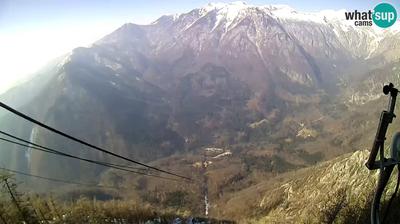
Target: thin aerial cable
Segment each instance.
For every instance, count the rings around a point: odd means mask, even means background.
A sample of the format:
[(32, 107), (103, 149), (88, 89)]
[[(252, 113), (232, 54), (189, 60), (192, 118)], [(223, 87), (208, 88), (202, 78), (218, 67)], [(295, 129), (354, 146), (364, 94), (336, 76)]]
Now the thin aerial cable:
[[(2, 134), (6, 136), (17, 140), (25, 143), (29, 144), (29, 146), (25, 145), (22, 145), (18, 143), (19, 145), (32, 148), (36, 148), (31, 146), (34, 146), (39, 147), (48, 151), (51, 151), (48, 153), (52, 153), (61, 155), (69, 157), (74, 157), (78, 159), (81, 159), (81, 157), (74, 156), (70, 154), (65, 153), (58, 150), (53, 149), (48, 147), (43, 146), (27, 140), (21, 138), (14, 135), (0, 130), (0, 134)], [(100, 162), (107, 165), (120, 167), (143, 171), (149, 171), (149, 169), (145, 168), (141, 168), (129, 166), (118, 164), (111, 163), (107, 162)], [(6, 139), (2, 139), (0, 140), (7, 141), (13, 143), (17, 143)]]
[(0, 140), (11, 143), (28, 148), (29, 148), (57, 155), (59, 155), (84, 161), (95, 164), (119, 170), (125, 171), (136, 174), (146, 176), (175, 181), (180, 181), (180, 180), (172, 178), (155, 175), (147, 173), (139, 172), (134, 170), (128, 169), (121, 167), (113, 165), (109, 165), (109, 163), (106, 163), (98, 161), (83, 158), (75, 156), (61, 152), (55, 150), (42, 148), (23, 144), (18, 142), (0, 137)]
[(30, 174), (23, 172), (5, 168), (4, 167), (0, 167), (0, 169), (13, 173), (31, 177), (42, 179), (55, 182), (59, 182), (69, 184), (79, 185), (89, 187), (94, 187), (107, 188), (116, 189), (120, 189), (120, 188), (109, 186), (100, 185), (94, 184), (84, 183), (72, 181), (60, 179), (45, 177), (37, 175)]
[(99, 147), (77, 138), (63, 132), (55, 129), (30, 117), (1, 102), (0, 103), (0, 107), (1, 107), (16, 115), (21, 117), (48, 130), (58, 134), (69, 139), (96, 150), (113, 156), (133, 163), (139, 165), (158, 171), (164, 173), (181, 178), (188, 180), (192, 180), (191, 178), (187, 177), (168, 171), (139, 162), (129, 158), (120, 155)]
[[(0, 140), (10, 143), (11, 143), (28, 148), (29, 148), (57, 155), (59, 155), (63, 156), (80, 160), (88, 162), (93, 163), (107, 167), (109, 167), (122, 170), (131, 172), (131, 171), (123, 168), (115, 168), (114, 165), (110, 165), (104, 162), (97, 161), (83, 158), (75, 156), (57, 151), (50, 150), (44, 149), (40, 147), (37, 147), (24, 144), (11, 140), (4, 138), (0, 137)], [(136, 171), (132, 171), (133, 172), (136, 173)], [(141, 174), (143, 173), (139, 173), (137, 174)]]

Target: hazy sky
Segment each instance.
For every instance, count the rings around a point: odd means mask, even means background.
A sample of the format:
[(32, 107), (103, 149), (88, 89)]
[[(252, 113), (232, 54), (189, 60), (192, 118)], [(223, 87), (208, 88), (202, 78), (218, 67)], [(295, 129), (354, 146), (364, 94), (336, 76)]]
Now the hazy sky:
[[(0, 0), (0, 93), (8, 87), (27, 75), (33, 73), (53, 58), (68, 52), (77, 46), (86, 46), (114, 30), (126, 22), (145, 24), (155, 20), (161, 15), (186, 12), (194, 8), (200, 7), (210, 2), (229, 2), (231, 1), (189, 0), (148, 0), (144, 1), (124, 0), (106, 0), (100, 1), (96, 0)], [(371, 9), (382, 1), (372, 0), (344, 0), (326, 1), (316, 0), (312, 1), (300, 0), (248, 0), (248, 4), (256, 5), (277, 4), (286, 4), (300, 11), (316, 11), (326, 9), (356, 9), (360, 10)], [(397, 9), (400, 9), (400, 1), (386, 1), (394, 4)]]

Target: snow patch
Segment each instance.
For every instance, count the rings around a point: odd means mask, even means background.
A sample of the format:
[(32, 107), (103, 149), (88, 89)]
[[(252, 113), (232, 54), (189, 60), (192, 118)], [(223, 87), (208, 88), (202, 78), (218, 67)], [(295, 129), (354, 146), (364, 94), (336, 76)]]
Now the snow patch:
[(57, 68), (61, 68), (62, 67), (66, 64), (71, 61), (71, 58), (72, 52), (69, 52), (65, 57), (57, 66)]

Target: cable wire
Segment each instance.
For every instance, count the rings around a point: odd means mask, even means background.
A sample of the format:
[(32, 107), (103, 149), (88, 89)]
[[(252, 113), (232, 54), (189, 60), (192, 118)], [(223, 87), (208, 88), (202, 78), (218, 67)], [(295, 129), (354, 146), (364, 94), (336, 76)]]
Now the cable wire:
[(82, 185), (80, 186), (93, 187), (108, 188), (115, 189), (122, 189), (117, 187), (107, 186), (94, 184), (84, 183), (72, 181), (59, 179), (46, 177), (41, 176), (37, 175), (30, 174), (23, 172), (5, 168), (1, 167), (0, 168), (1, 169), (9, 172), (18, 174), (31, 177), (42, 179), (55, 182), (59, 182), (69, 184)]
[(152, 177), (169, 180), (173, 181), (177, 181), (179, 182), (180, 180), (172, 178), (155, 175), (136, 171), (135, 170), (131, 170), (123, 167), (108, 163), (92, 160), (79, 157), (75, 156), (45, 147), (32, 143), (38, 146), (40, 146), (39, 147), (27, 145), (20, 143), (7, 139), (0, 137), (0, 140), (10, 143), (25, 147), (30, 148), (44, 152), (67, 157), (76, 159), (103, 166), (115, 169), (129, 172), (140, 175)]
[(187, 177), (168, 171), (139, 162), (129, 158), (120, 155), (99, 147), (82, 140), (77, 138), (58, 130), (51, 127), (32, 118), (24, 114), (5, 104), (1, 102), (0, 103), (0, 107), (4, 108), (10, 112), (23, 118), (26, 120), (36, 124), (48, 130), (58, 134), (69, 139), (96, 150), (113, 156), (133, 163), (139, 165), (158, 171), (164, 173), (181, 178), (188, 180), (192, 180), (191, 178)]
[[(60, 151), (34, 143), (18, 137), (14, 135), (0, 130), (0, 134), (2, 134), (6, 136), (17, 140), (26, 143), (30, 145), (26, 146), (28, 145), (22, 145), (13, 141), (7, 140), (9, 139), (0, 138), (1, 140), (9, 142), (18, 144), (22, 146), (28, 147), (36, 149), (37, 148), (30, 146), (32, 145), (44, 149), (50, 153), (57, 154), (70, 157), (74, 157), (78, 159), (82, 158), (80, 157), (74, 156), (70, 154), (65, 153)], [(133, 169), (143, 171), (148, 171), (149, 169), (144, 168), (140, 168), (136, 167), (128, 166), (117, 164), (106, 162), (100, 162), (107, 165), (120, 167), (125, 168)]]

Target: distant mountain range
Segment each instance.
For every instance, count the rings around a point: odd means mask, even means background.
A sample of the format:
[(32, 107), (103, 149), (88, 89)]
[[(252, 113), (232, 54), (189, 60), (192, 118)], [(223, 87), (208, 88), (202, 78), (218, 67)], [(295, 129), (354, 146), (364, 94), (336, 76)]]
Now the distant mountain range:
[[(270, 150), (287, 167), (303, 167), (351, 151), (366, 147), (375, 129), (377, 115), (384, 104), (380, 101), (382, 83), (389, 81), (399, 84), (400, 30), (398, 25), (384, 30), (374, 27), (355, 27), (344, 19), (344, 11), (324, 11), (313, 13), (300, 12), (284, 5), (253, 6), (241, 2), (212, 4), (177, 15), (163, 16), (149, 25), (126, 24), (87, 48), (77, 48), (61, 59), (56, 60), (28, 82), (14, 88), (0, 97), (2, 101), (51, 126), (118, 153), (148, 162), (176, 154), (184, 155), (205, 147), (227, 147), (254, 144), (234, 153), (244, 154), (252, 150)], [(60, 160), (53, 156), (34, 151), (24, 152), (6, 143), (1, 143), (1, 162), (10, 167), (42, 173), (97, 180), (103, 169), (88, 166), (72, 160)], [(1, 128), (26, 139), (94, 159), (110, 159), (105, 156), (81, 147), (8, 114), (1, 113)]]

